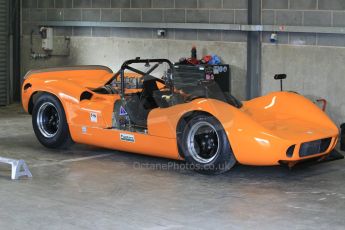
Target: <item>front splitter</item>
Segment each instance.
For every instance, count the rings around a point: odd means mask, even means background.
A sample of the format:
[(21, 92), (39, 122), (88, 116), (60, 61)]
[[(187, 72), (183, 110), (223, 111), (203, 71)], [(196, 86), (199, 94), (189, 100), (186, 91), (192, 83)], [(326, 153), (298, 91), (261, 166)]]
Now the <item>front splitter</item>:
[(338, 151), (334, 149), (334, 150), (331, 151), (331, 153), (325, 156), (312, 158), (304, 160), (298, 161), (279, 161), (280, 165), (287, 166), (291, 169), (292, 168), (299, 167), (308, 166), (316, 164), (329, 162), (332, 161), (344, 159), (344, 155), (342, 154)]

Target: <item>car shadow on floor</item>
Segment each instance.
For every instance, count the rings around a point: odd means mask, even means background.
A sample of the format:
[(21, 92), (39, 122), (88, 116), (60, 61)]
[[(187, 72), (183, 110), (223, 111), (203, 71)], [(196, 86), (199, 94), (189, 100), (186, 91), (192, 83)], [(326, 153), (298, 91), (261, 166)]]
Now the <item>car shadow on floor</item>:
[(190, 176), (213, 177), (217, 177), (218, 179), (225, 178), (241, 178), (267, 180), (282, 180), (286, 181), (318, 176), (332, 172), (343, 171), (345, 160), (334, 161), (322, 163), (308, 164), (297, 165), (297, 166), (290, 168), (286, 166), (249, 166), (237, 164), (229, 171), (220, 175), (207, 175), (200, 173), (188, 168), (188, 165), (183, 161), (173, 160), (143, 155), (124, 152), (101, 149), (91, 147), (87, 147), (89, 150), (94, 149), (96, 154), (108, 153), (112, 153), (110, 156), (96, 160), (113, 162), (115, 164), (118, 162), (127, 167), (132, 167), (132, 170), (148, 170), (162, 172), (167, 172), (180, 175)]

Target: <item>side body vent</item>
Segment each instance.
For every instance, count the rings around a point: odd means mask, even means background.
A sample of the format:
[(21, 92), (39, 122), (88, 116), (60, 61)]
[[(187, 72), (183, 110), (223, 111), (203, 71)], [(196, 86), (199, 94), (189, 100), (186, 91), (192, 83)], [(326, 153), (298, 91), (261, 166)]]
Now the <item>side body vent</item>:
[(84, 91), (81, 95), (80, 97), (80, 101), (86, 100), (90, 100), (92, 98), (93, 94), (87, 91)]

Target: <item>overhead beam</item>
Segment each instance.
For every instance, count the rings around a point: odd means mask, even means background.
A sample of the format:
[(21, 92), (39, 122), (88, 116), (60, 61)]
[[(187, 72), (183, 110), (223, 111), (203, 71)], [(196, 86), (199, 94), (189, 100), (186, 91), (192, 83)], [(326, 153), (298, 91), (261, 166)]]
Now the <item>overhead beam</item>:
[(274, 25), (261, 25), (260, 23), (244, 25), (240, 24), (220, 24), (198, 23), (151, 23), (129, 22), (100, 22), (78, 21), (40, 21), (35, 24), (42, 26), (63, 27), (100, 27), (123, 28), (142, 28), (165, 29), (188, 29), (211, 30), (222, 30), (233, 31), (256, 32), (285, 32), (308, 33), (317, 33), (340, 34), (345, 34), (345, 27), (329, 27), (307, 26), (296, 26)]
[(78, 21), (43, 21), (41, 22), (37, 22), (38, 25), (45, 26), (60, 26), (64, 27), (68, 26), (79, 27), (97, 27), (130, 28), (140, 28), (173, 29), (195, 29), (216, 30), (233, 30), (237, 31), (241, 29), (241, 25), (237, 24), (219, 24), (197, 23), (152, 23), (130, 22), (100, 22)]

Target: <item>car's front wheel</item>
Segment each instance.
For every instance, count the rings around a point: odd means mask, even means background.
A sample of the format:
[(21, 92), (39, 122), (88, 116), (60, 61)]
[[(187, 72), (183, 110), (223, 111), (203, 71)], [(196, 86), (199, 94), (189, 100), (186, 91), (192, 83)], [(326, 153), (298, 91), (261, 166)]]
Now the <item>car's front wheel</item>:
[(218, 120), (211, 116), (203, 115), (198, 115), (188, 120), (188, 121), (183, 132), (181, 147), (186, 161), (191, 164), (196, 171), (208, 174), (219, 174), (227, 171), (233, 167), (236, 163), (236, 161), (226, 134), (222, 126)]
[(73, 144), (70, 134), (65, 113), (62, 105), (60, 101), (54, 96), (50, 94), (44, 93), (36, 100), (32, 113), (32, 122), (34, 131), (37, 138), (41, 144), (48, 148), (66, 148)]

